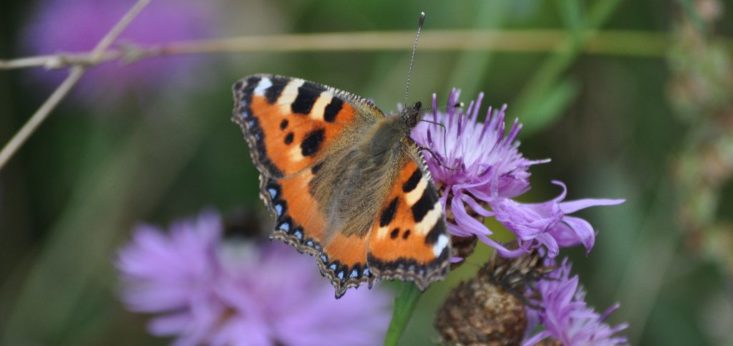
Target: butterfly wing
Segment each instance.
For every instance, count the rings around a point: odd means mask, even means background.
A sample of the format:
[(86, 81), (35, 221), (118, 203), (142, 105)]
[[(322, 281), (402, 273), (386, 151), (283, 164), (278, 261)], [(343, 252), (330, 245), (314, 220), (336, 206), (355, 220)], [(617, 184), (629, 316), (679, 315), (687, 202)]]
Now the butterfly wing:
[(365, 114), (371, 114), (383, 117), (382, 113), (369, 102), (353, 95), (333, 88), (300, 79), (273, 75), (253, 75), (236, 82), (233, 88), (235, 103), (233, 121), (240, 125), (251, 150), (252, 158), (261, 173), (274, 178), (280, 178), (297, 173), (313, 165), (331, 152), (334, 143), (345, 138), (344, 133), (347, 128), (355, 128), (358, 122), (371, 121)]
[(383, 279), (397, 279), (414, 281), (420, 289), (425, 289), (431, 282), (442, 278), (448, 271), (450, 252), (450, 238), (447, 232), (442, 206), (429, 174), (417, 149), (410, 140), (406, 139), (401, 157), (397, 160), (399, 164), (395, 177), (376, 221), (372, 226), (369, 236), (367, 262), (374, 275)]
[(337, 287), (337, 295), (342, 295), (346, 289), (374, 279), (367, 267), (366, 261), (367, 245), (365, 236), (345, 235), (337, 230), (327, 231), (330, 219), (325, 205), (333, 193), (333, 188), (328, 188), (326, 183), (314, 184), (314, 180), (323, 166), (336, 167), (341, 162), (348, 161), (348, 153), (363, 134), (362, 129), (384, 117), (383, 113), (368, 101), (352, 94), (333, 88), (300, 79), (271, 75), (253, 75), (236, 82), (233, 88), (235, 103), (233, 121), (240, 125), (250, 149), (252, 159), (260, 173), (260, 194), (266, 205), (276, 218), (276, 228), (270, 237), (282, 240), (299, 250), (317, 257), (320, 270)]

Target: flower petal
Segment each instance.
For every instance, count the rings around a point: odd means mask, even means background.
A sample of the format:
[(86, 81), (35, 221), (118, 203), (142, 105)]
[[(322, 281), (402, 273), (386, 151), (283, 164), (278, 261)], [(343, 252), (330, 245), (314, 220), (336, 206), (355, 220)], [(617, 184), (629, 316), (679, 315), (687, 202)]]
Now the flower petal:
[(591, 207), (600, 206), (610, 206), (619, 205), (625, 202), (625, 199), (579, 199), (581, 200), (576, 200), (564, 202), (560, 203), (560, 209), (566, 214), (574, 213), (579, 210)]
[(536, 291), (528, 290), (528, 299), (533, 302), (528, 312), (539, 319), (535, 322), (544, 326), (544, 331), (525, 337), (524, 345), (532, 345), (548, 337), (559, 341), (564, 345), (611, 345), (626, 344), (626, 337), (615, 335), (628, 325), (624, 323), (612, 327), (605, 323), (606, 318), (618, 305), (614, 305), (601, 315), (585, 304), (585, 294), (580, 286), (578, 276), (570, 276), (571, 267), (566, 258), (560, 266), (545, 279), (539, 281), (536, 285)]

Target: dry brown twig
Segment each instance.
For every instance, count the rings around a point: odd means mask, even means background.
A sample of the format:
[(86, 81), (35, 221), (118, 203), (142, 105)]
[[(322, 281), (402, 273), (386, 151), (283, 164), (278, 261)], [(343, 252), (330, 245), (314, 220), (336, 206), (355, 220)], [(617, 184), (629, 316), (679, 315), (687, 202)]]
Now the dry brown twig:
[[(70, 70), (69, 74), (66, 78), (3, 148), (0, 152), (0, 170), (4, 167), (7, 162), (14, 154), (26, 141), (30, 136), (43, 122), (51, 112), (81, 78), (84, 74), (86, 70), (86, 66), (82, 65), (74, 65)], [(138, 0), (128, 11), (97, 44), (93, 50), (88, 54), (88, 59), (91, 64), (95, 64), (102, 60), (107, 50), (125, 29), (144, 8), (148, 5), (151, 0)]]
[[(132, 43), (122, 44), (115, 48), (110, 47), (126, 27), (151, 0), (139, 0), (103, 38), (91, 52), (85, 53), (59, 54), (30, 57), (0, 61), (0, 69), (14, 69), (35, 67), (56, 68), (70, 67), (69, 75), (11, 139), (0, 152), (0, 171), (80, 79), (88, 68), (104, 62), (115, 61), (129, 62), (148, 57), (175, 55), (231, 52), (300, 51), (356, 51), (379, 50), (404, 50), (413, 37), (414, 32), (372, 32), (350, 33), (295, 34), (266, 36), (251, 36), (222, 39), (177, 42), (143, 47)], [(446, 30), (427, 32), (421, 44), (421, 50), (490, 50), (514, 52), (538, 52), (555, 50), (567, 37), (565, 33), (559, 30), (501, 31)], [(606, 41), (626, 41), (629, 35), (640, 35), (620, 32), (607, 35)], [(638, 50), (624, 50), (641, 55), (654, 54), (647, 45)], [(651, 39), (658, 43), (651, 48), (656, 49), (665, 44), (656, 37)], [(586, 48), (593, 53), (592, 41)], [(602, 48), (609, 44), (595, 45)]]
[[(0, 70), (40, 67), (49, 69), (70, 68), (69, 76), (64, 81), (0, 152), (0, 170), (79, 80), (87, 68), (106, 62), (116, 61), (128, 63), (141, 59), (152, 57), (188, 54), (202, 54), (236, 52), (317, 52), (405, 50), (414, 37), (414, 31), (291, 34), (260, 36), (246, 36), (229, 38), (173, 42), (157, 45), (143, 46), (132, 43), (119, 44), (113, 48), (109, 48), (122, 31), (150, 0), (139, 0), (91, 52), (77, 53), (66, 53), (27, 57), (0, 61)], [(420, 50), (447, 51), (483, 50), (524, 53), (553, 51), (562, 47), (563, 43), (570, 38), (564, 30), (516, 30), (512, 31), (434, 30), (425, 32), (420, 44)], [(586, 53), (644, 57), (659, 57), (665, 53), (669, 44), (668, 38), (664, 34), (629, 31), (595, 31), (586, 33), (591, 36), (583, 48)], [(733, 49), (733, 44), (726, 40), (725, 45)]]
[[(109, 61), (118, 61), (129, 62), (144, 58), (158, 56), (236, 52), (288, 52), (311, 51), (369, 51), (404, 50), (414, 37), (414, 31), (383, 31), (374, 32), (289, 34), (258, 36), (245, 36), (228, 38), (174, 42), (159, 45), (141, 46), (133, 43), (121, 44), (115, 48), (104, 51), (101, 56), (93, 59), (92, 53), (66, 53), (37, 56), (8, 60), (0, 60), (0, 69), (14, 69), (35, 67), (58, 68), (73, 66), (90, 66)], [(473, 30), (432, 30), (425, 32), (420, 44), (420, 50), (448, 51), (485, 50), (508, 52), (544, 52), (556, 50), (564, 40), (568, 39), (568, 32), (561, 30), (515, 30), (511, 31)], [(666, 51), (668, 41), (663, 34), (628, 31), (605, 31), (592, 33), (592, 37), (584, 48), (586, 53), (640, 56), (658, 56)]]

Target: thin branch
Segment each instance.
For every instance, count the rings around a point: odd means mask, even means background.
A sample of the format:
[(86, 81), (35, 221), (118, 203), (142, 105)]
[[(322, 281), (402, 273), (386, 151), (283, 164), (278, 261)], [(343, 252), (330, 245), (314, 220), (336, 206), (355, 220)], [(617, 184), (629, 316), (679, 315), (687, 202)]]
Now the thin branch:
[(97, 44), (91, 54), (93, 61), (100, 58), (102, 55), (128, 26), (150, 2), (152, 0), (138, 0), (133, 6), (113, 27)]
[[(46, 119), (51, 112), (81, 78), (85, 74), (86, 66), (75, 65), (71, 70), (68, 76), (31, 117), (3, 148), (0, 152), (0, 169), (2, 169), (8, 161)], [(128, 11), (98, 43), (95, 47), (89, 54), (89, 59), (90, 65), (98, 64), (105, 52), (124, 30), (145, 7), (149, 4), (150, 0), (138, 0)]]
[(0, 152), (0, 170), (7, 162), (32, 134), (47, 117), (50, 113), (68, 93), (84, 74), (84, 68), (80, 67), (74, 67), (66, 78), (54, 91), (49, 97), (14, 136), (11, 139)]
[[(73, 66), (89, 66), (113, 60), (128, 62), (150, 57), (186, 54), (229, 53), (240, 52), (371, 51), (406, 50), (415, 33), (409, 31), (393, 31), (391, 32), (372, 32), (293, 34), (261, 36), (246, 36), (218, 39), (184, 41), (144, 46), (131, 43), (123, 44), (114, 49), (101, 52), (97, 60), (88, 53), (66, 53), (22, 58), (10, 60), (0, 60), (0, 69), (11, 69), (35, 67), (58, 68)], [(420, 45), (420, 50), (449, 51), (482, 50), (504, 52), (542, 52), (555, 51), (568, 37), (568, 32), (561, 30), (518, 30), (512, 31), (434, 30), (425, 32)], [(665, 33), (656, 33), (633, 31), (600, 31), (593, 34), (581, 49), (584, 53), (626, 56), (649, 57), (658, 57), (666, 54), (669, 43), (669, 39)], [(733, 47), (730, 41), (726, 41), (728, 47)]]

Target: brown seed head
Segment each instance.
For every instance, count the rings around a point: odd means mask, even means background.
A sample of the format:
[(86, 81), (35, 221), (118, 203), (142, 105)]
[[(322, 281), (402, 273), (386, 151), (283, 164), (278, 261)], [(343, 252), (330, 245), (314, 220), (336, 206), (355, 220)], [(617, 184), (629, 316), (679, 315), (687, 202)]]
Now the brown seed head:
[(521, 342), (527, 324), (524, 305), (520, 299), (502, 288), (487, 281), (485, 277), (478, 276), (470, 280), (462, 283), (451, 292), (438, 312), (435, 324), (445, 344), (452, 345), (515, 345)]
[[(497, 255), (470, 280), (463, 282), (450, 293), (438, 312), (435, 323), (444, 343), (451, 345), (515, 345), (520, 343), (524, 336), (527, 325), (525, 312), (526, 300), (524, 294), (534, 282), (554, 269), (544, 266), (542, 258), (536, 251), (531, 254), (514, 259), (505, 259)], [(552, 345), (553, 341), (549, 340), (547, 345)]]

